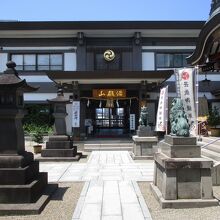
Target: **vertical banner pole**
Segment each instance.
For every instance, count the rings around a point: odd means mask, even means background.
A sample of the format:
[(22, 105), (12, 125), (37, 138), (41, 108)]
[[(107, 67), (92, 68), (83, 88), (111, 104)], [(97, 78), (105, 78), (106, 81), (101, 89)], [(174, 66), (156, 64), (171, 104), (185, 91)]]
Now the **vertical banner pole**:
[(199, 68), (197, 65), (195, 68), (195, 76), (196, 80), (195, 87), (196, 92), (195, 90), (196, 100), (196, 136), (200, 135), (199, 134), (198, 129), (199, 122), (198, 124), (198, 109), (199, 105), (198, 107), (199, 101), (199, 96), (198, 98), (199, 94), (199, 81), (198, 76), (199, 72)]

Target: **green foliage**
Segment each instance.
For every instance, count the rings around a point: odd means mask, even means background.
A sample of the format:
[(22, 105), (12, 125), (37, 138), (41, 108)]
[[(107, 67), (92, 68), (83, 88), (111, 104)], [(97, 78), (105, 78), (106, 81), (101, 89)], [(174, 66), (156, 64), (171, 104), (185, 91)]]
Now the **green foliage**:
[(50, 111), (49, 105), (40, 105), (34, 104), (36, 105), (30, 105), (30, 104), (25, 106), (27, 113), (24, 118), (23, 121), (23, 127), (25, 134), (29, 135), (31, 136), (33, 141), (39, 144), (42, 143), (43, 143), (43, 135), (47, 135), (52, 133), (52, 126), (54, 122), (53, 116), (52, 115)]
[(32, 133), (32, 140), (38, 144), (44, 143), (43, 142), (43, 132), (39, 126), (35, 131), (35, 133)]
[(208, 125), (216, 127), (216, 126), (220, 124), (220, 117), (219, 110), (215, 105), (214, 108), (209, 111), (209, 115), (207, 119), (208, 123)]
[(39, 143), (37, 144), (43, 143), (43, 136), (52, 133), (52, 127), (50, 127), (46, 125), (42, 126), (34, 124), (26, 124), (23, 126), (25, 133), (29, 134), (34, 142)]
[(51, 134), (53, 131), (52, 126), (44, 125), (40, 126), (42, 125), (33, 124), (35, 123), (27, 124), (27, 123), (23, 125), (23, 128), (25, 133), (30, 135), (37, 132), (40, 132), (46, 135), (49, 134)]
[(42, 126), (47, 126), (51, 127), (53, 125), (54, 121), (54, 119), (51, 113), (51, 111), (49, 105), (42, 105), (32, 104), (28, 104), (24, 106), (27, 111), (27, 113), (25, 116), (23, 120), (23, 124), (27, 125)]

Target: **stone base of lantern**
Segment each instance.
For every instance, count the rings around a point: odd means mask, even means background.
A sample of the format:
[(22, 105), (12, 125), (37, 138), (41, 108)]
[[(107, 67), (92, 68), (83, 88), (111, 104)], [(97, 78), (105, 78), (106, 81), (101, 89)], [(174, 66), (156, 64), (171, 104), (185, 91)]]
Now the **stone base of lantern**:
[(43, 149), (41, 153), (41, 157), (37, 158), (37, 160), (44, 161), (77, 161), (81, 158), (82, 154), (81, 153), (77, 153), (77, 146), (73, 146), (73, 142), (70, 137), (71, 136), (63, 135), (54, 135), (56, 136), (51, 136), (50, 135), (49, 140), (46, 144), (46, 149)]
[(41, 212), (46, 205), (49, 200), (50, 195), (57, 189), (58, 185), (56, 184), (48, 184), (47, 173), (39, 172), (39, 162), (33, 160), (33, 154), (25, 152), (23, 155), (9, 155), (11, 156), (3, 155), (0, 156), (0, 215), (29, 214), (37, 214)]

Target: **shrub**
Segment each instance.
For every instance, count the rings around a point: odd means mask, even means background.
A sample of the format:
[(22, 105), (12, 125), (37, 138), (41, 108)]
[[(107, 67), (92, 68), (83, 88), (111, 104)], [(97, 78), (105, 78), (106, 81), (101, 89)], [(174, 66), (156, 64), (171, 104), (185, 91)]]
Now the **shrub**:
[(52, 132), (52, 127), (50, 127), (46, 125), (42, 126), (34, 124), (25, 124), (23, 125), (24, 131), (25, 133), (31, 136), (32, 141), (37, 142), (35, 143), (39, 144), (43, 143), (43, 136), (46, 135), (51, 134)]
[(215, 105), (214, 108), (209, 111), (209, 115), (207, 119), (208, 125), (210, 126), (214, 126), (216, 129), (216, 126), (220, 124), (220, 117), (219, 110)]
[(38, 125), (33, 123), (29, 124), (27, 124), (27, 123), (23, 125), (24, 132), (27, 134), (32, 135), (30, 134), (35, 133), (41, 131), (44, 135), (51, 134), (53, 131), (52, 126), (44, 125)]
[(44, 143), (43, 142), (43, 133), (41, 129), (37, 129), (36, 128), (35, 133), (32, 134), (32, 140), (38, 144)]

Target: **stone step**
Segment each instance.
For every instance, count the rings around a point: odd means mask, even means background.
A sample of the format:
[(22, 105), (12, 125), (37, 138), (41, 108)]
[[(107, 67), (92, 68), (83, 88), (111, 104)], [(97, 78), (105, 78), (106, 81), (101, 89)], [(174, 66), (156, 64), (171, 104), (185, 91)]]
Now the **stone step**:
[(123, 147), (114, 148), (110, 147), (101, 148), (99, 147), (91, 147), (89, 148), (84, 148), (85, 153), (86, 152), (99, 151), (126, 151), (133, 152), (133, 148)]
[[(217, 139), (220, 139), (217, 137), (202, 137), (202, 142), (205, 143), (209, 143)], [(219, 140), (215, 142), (213, 143), (219, 145), (220, 145), (220, 140)]]
[(209, 145), (206, 147), (204, 148), (210, 150), (217, 153), (220, 153), (220, 145), (216, 145), (213, 144)]
[(104, 147), (133, 147), (134, 144), (132, 143), (96, 143), (94, 144), (84, 144), (84, 147), (91, 147), (89, 146), (93, 147), (95, 146)]
[(93, 151), (133, 151), (133, 143), (117, 143), (119, 144), (115, 143), (116, 144), (112, 143), (110, 144), (84, 144), (84, 151), (90, 152)]
[(220, 153), (215, 152), (205, 148), (202, 148), (202, 155), (211, 159), (212, 160), (216, 161), (220, 161)]

